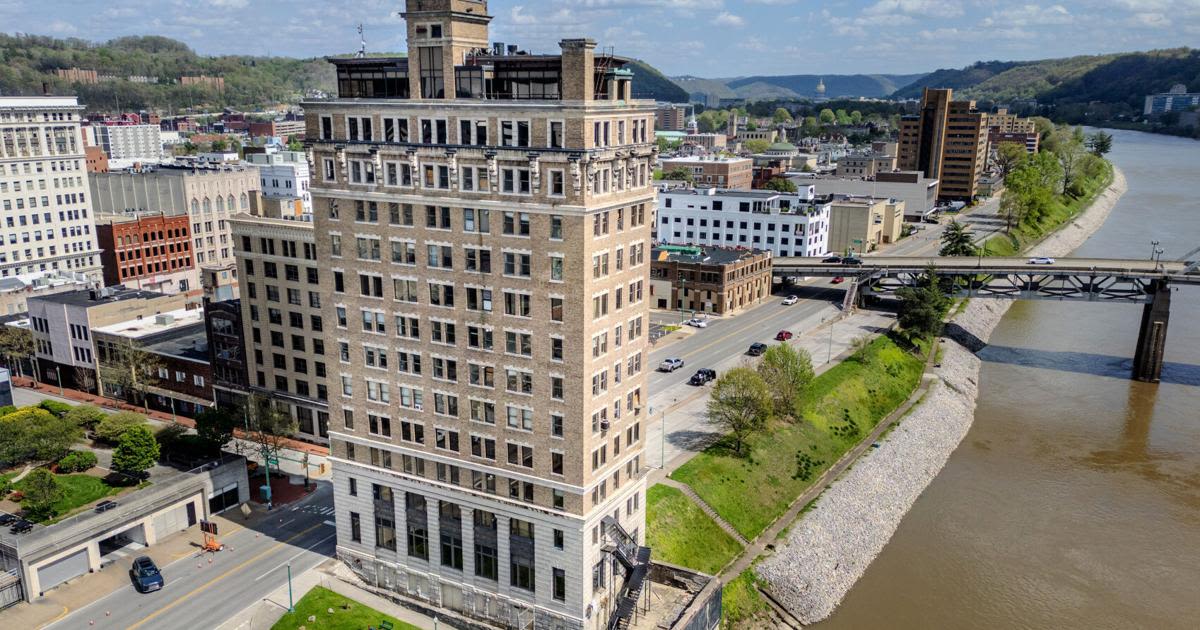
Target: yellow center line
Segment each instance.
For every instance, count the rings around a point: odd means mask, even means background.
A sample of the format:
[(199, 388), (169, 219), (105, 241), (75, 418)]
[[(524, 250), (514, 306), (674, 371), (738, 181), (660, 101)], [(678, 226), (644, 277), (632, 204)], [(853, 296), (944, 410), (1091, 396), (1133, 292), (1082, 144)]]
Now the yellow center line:
[(318, 523), (276, 544), (219, 575), (213, 578), (165, 606), (148, 615), (140, 621), (130, 626), (128, 630), (132, 630), (142, 626), (162, 614), (170, 610), (181, 603), (188, 601), (194, 596), (249, 565), (274, 552), (279, 548), (296, 539), (324, 525), (322, 523)]
[[(732, 328), (729, 333), (727, 333), (698, 348), (684, 353), (681, 357), (689, 357), (709, 348), (716, 344), (723, 342), (742, 331), (744, 327)], [(825, 287), (810, 299), (814, 299), (833, 290)]]

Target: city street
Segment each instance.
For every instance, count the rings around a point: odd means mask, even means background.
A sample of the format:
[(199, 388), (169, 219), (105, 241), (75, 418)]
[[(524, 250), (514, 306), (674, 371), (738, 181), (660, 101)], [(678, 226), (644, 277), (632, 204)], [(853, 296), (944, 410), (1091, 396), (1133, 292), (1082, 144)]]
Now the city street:
[[(293, 578), (311, 569), (333, 555), (336, 545), (331, 486), (322, 482), (311, 495), (293, 504), (279, 507), (263, 519), (230, 532), (219, 532), (226, 549), (210, 556), (191, 554), (161, 568), (166, 584), (162, 591), (140, 594), (129, 584), (83, 608), (73, 611), (47, 627), (55, 630), (139, 628), (212, 628), (245, 608), (258, 602), (287, 581), (287, 565), (291, 564)], [(234, 514), (229, 518), (238, 522), (242, 516)], [(286, 600), (276, 603), (285, 608), (289, 604)]]

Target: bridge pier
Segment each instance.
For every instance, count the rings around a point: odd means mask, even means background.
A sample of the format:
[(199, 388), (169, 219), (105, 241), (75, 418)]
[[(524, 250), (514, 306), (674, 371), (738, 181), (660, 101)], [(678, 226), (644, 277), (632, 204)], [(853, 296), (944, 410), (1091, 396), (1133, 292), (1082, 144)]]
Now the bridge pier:
[(1164, 358), (1165, 344), (1170, 307), (1171, 287), (1165, 280), (1155, 280), (1152, 285), (1152, 301), (1144, 306), (1133, 364), (1132, 378), (1140, 381), (1157, 383), (1160, 379)]

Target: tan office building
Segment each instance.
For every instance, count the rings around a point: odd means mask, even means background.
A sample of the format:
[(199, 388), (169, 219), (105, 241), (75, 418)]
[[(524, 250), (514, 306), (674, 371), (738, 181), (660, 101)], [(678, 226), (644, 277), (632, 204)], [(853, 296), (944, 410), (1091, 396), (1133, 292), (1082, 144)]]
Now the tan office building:
[(653, 218), (654, 102), (633, 100), (627, 59), (597, 53), (591, 39), (562, 40), (561, 55), (507, 55), (501, 46), (489, 48), (487, 3), (482, 0), (407, 0), (407, 58), (337, 58), (338, 98), (304, 102), (311, 145), (315, 237), (326, 321), (331, 453), (337, 515), (338, 557), (365, 579), (416, 600), (505, 628), (604, 628), (645, 568), (645, 474), (643, 456), (650, 222)]
[(753, 182), (753, 160), (745, 158), (689, 156), (662, 161), (662, 169), (665, 174), (677, 168), (685, 168), (693, 174), (693, 183), (698, 186), (708, 186), (731, 189), (750, 190)]
[(970, 201), (977, 195), (978, 183), (985, 167), (987, 154), (988, 114), (976, 109), (974, 101), (952, 101), (952, 90), (925, 88), (919, 114), (902, 117), (898, 147), (898, 167), (903, 170), (920, 170), (927, 178), (939, 180), (939, 199)]
[(843, 253), (852, 250), (857, 254), (876, 250), (879, 246), (896, 242), (901, 236), (905, 205), (902, 200), (864, 196), (833, 195), (830, 206), (829, 251)]

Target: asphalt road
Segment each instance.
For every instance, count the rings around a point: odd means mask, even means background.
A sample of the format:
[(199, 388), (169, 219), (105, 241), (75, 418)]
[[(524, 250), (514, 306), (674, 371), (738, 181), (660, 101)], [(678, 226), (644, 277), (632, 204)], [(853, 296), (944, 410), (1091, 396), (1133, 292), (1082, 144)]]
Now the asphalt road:
[[(800, 334), (798, 323), (832, 304), (840, 304), (844, 292), (840, 286), (829, 285), (829, 279), (821, 279), (787, 289), (780, 289), (768, 301), (733, 317), (709, 320), (709, 326), (662, 348), (651, 350), (647, 367), (654, 370), (648, 377), (649, 405), (656, 413), (680, 398), (679, 386), (685, 383), (698, 368), (712, 367), (732, 356), (744, 355), (750, 344), (759, 341), (770, 344), (779, 330), (788, 330), (794, 334)], [(686, 364), (672, 373), (657, 372), (658, 366), (665, 358), (682, 358)], [(782, 298), (789, 294), (795, 294), (803, 299), (792, 306), (782, 306)]]
[(259, 601), (286, 581), (289, 561), (295, 577), (333, 556), (336, 543), (332, 512), (332, 489), (328, 483), (321, 483), (315, 492), (294, 504), (277, 508), (269, 519), (259, 525), (243, 528), (219, 537), (227, 549), (213, 555), (211, 565), (206, 557), (189, 556), (161, 568), (166, 585), (161, 591), (139, 594), (131, 584), (67, 616), (48, 627), (55, 630), (136, 628), (174, 630), (216, 627), (239, 611)]

